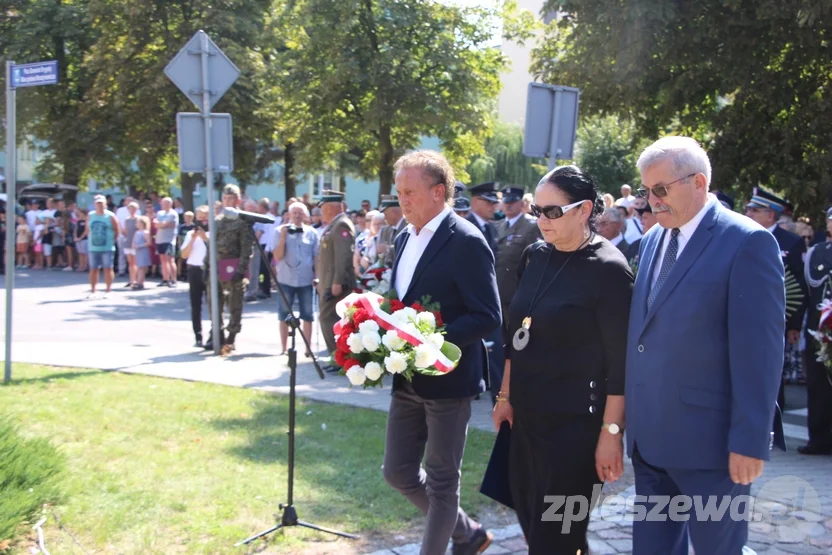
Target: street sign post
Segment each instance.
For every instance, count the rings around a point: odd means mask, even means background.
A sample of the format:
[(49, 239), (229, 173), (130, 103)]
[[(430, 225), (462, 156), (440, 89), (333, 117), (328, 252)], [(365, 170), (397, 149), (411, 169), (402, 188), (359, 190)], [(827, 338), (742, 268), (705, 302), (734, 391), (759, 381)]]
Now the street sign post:
[[(179, 112), (177, 116), (177, 134), (180, 171), (184, 173), (202, 173), (206, 168), (205, 152), (203, 141), (205, 121), (200, 113), (189, 113)], [(233, 171), (233, 153), (232, 120), (231, 115), (224, 113), (211, 113), (211, 136), (212, 170), (221, 173), (229, 173)]]
[(9, 383), (11, 379), (13, 294), (15, 267), (15, 230), (17, 198), (16, 189), (16, 88), (56, 84), (59, 78), (57, 61), (47, 61), (28, 64), (16, 65), (14, 61), (7, 60), (5, 79), (6, 91), (6, 166), (5, 170), (7, 231), (6, 236), (6, 276), (5, 285), (6, 289), (5, 308), (5, 358), (4, 383)]
[[(208, 194), (209, 218), (209, 245), (210, 283), (212, 327), (213, 332), (212, 339), (215, 354), (219, 354), (221, 348), (219, 319), (216, 238), (215, 230), (213, 173), (215, 166), (213, 161), (211, 109), (240, 75), (240, 71), (213, 42), (204, 31), (200, 30), (191, 39), (177, 54), (165, 68), (164, 74), (199, 108), (202, 120), (202, 139), (204, 154), (204, 166), (200, 169), (203, 173)], [(228, 131), (230, 135), (230, 116), (228, 120)], [(177, 113), (177, 124), (180, 120)], [(183, 137), (179, 137), (180, 145)]]
[(549, 161), (549, 170), (554, 169), (557, 159), (573, 159), (578, 116), (580, 90), (576, 88), (538, 83), (530, 83), (528, 89), (523, 152), (528, 157), (547, 157)]

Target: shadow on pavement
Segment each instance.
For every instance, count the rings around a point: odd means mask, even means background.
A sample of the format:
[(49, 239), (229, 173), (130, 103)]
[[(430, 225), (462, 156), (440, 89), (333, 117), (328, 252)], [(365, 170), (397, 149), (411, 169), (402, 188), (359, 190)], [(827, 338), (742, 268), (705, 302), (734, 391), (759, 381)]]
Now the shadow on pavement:
[(97, 376), (101, 371), (88, 371), (86, 372), (67, 372), (55, 374), (52, 374), (38, 378), (28, 378), (18, 379), (12, 378), (9, 384), (4, 385), (0, 382), (0, 386), (7, 387), (11, 387), (36, 383), (48, 383), (63, 380), (72, 380), (82, 378)]

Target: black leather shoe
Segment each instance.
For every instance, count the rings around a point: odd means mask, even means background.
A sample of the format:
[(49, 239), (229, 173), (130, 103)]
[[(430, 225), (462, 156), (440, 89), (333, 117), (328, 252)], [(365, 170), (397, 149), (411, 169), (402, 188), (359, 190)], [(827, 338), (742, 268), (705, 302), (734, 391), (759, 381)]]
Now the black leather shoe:
[(804, 446), (798, 447), (798, 453), (805, 455), (828, 455), (832, 454), (832, 446), (826, 446), (815, 444), (809, 443)]
[(493, 534), (482, 527), (479, 527), (474, 533), (472, 538), (469, 542), (460, 544), (454, 543), (452, 547), (452, 555), (477, 555), (483, 553), (491, 544), (493, 540)]
[(197, 334), (195, 337), (195, 347), (202, 347), (203, 345), (203, 340), (201, 334)]

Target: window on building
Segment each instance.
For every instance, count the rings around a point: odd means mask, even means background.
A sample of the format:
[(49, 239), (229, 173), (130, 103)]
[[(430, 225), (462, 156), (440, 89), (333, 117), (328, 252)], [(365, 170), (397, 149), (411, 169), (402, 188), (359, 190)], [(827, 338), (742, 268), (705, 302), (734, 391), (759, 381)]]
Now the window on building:
[(338, 190), (339, 182), (337, 175), (334, 171), (327, 172), (310, 176), (310, 193), (313, 198), (318, 198), (324, 190)]

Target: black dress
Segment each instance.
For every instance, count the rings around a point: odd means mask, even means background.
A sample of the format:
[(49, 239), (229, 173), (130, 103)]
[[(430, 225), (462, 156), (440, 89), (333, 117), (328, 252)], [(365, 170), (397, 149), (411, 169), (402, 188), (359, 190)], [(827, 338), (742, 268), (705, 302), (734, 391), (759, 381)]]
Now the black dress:
[[(628, 321), (634, 276), (623, 254), (605, 239), (596, 235), (585, 248), (574, 253), (557, 251), (550, 245), (540, 242), (528, 246), (520, 266), (520, 282), (510, 306), (506, 358), (511, 360), (510, 397), (514, 413), (509, 459), (511, 492), (519, 522), (529, 545), (529, 553), (551, 555), (587, 553), (586, 534), (590, 510), (596, 502), (602, 486), (595, 469), (595, 451), (601, 428), (607, 395), (623, 395)], [(554, 511), (552, 501), (544, 501), (546, 496), (577, 496), (588, 500), (583, 517), (572, 521), (567, 530), (563, 518), (553, 520), (548, 515), (563, 515), (564, 504)], [(527, 316), (532, 318), (529, 342), (523, 350), (512, 349), (512, 337)], [(533, 297), (537, 299), (529, 312)]]

